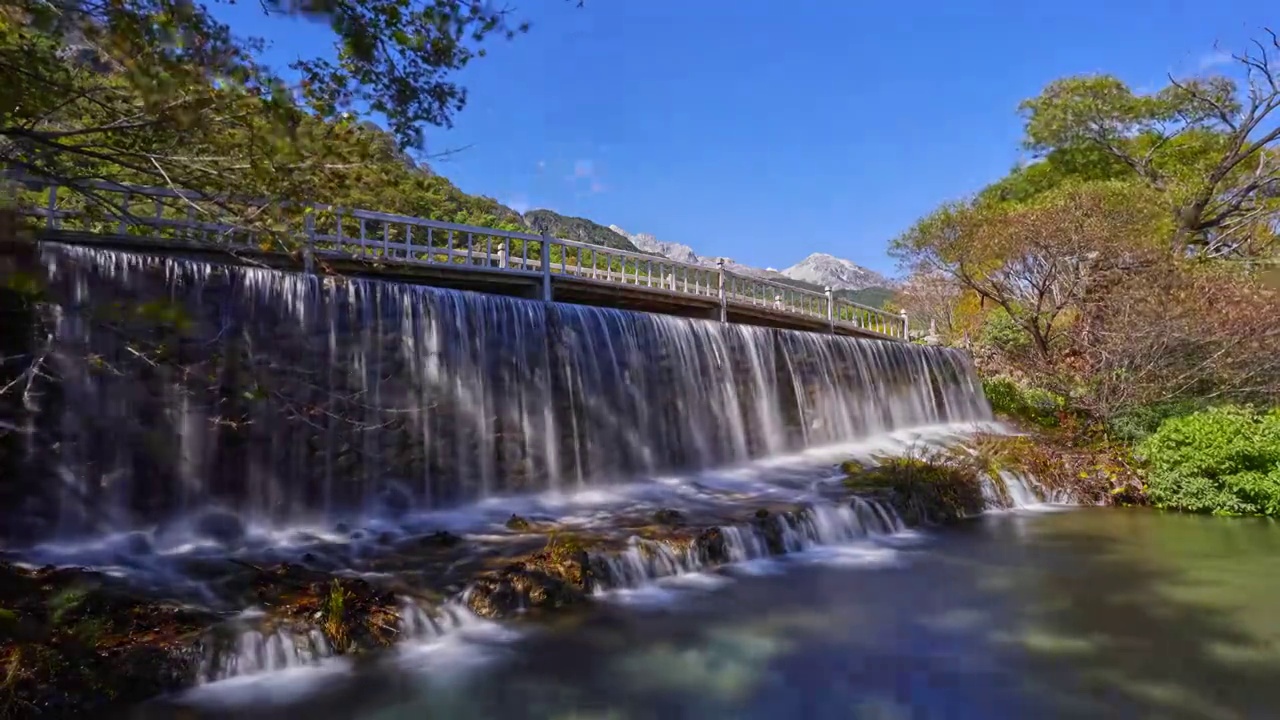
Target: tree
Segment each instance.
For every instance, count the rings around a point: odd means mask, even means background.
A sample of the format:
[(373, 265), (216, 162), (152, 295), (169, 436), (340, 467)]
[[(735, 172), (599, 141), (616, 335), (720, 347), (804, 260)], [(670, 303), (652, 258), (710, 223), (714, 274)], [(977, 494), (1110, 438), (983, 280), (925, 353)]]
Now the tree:
[(1012, 320), (1028, 334), (1039, 357), (1045, 361), (1052, 356), (1057, 341), (1080, 302), (1111, 274), (1139, 265), (1160, 221), (1141, 188), (1116, 182), (1065, 185), (1014, 207), (978, 200), (946, 206), (925, 219), (892, 243), (890, 252), (917, 275), (943, 274), (1005, 311)]
[(927, 271), (911, 275), (902, 285), (894, 296), (894, 305), (906, 312), (910, 318), (929, 327), (935, 327), (944, 338), (954, 338), (959, 334), (960, 326), (958, 311), (963, 292), (962, 286), (949, 276), (938, 271)]
[(1021, 107), (1026, 116), (1025, 146), (1044, 160), (1007, 179), (996, 193), (1007, 199), (1018, 199), (1067, 177), (1079, 179), (1134, 179), (1163, 194), (1175, 225), (1170, 244), (1178, 251), (1213, 257), (1266, 254), (1275, 241), (1274, 223), (1280, 208), (1280, 160), (1274, 155), (1280, 140), (1274, 112), (1280, 107), (1280, 75), (1274, 65), (1280, 45), (1276, 35), (1269, 32), (1267, 42), (1255, 42), (1253, 51), (1233, 56), (1243, 75), (1244, 90), (1228, 77), (1170, 79), (1170, 85), (1152, 94), (1135, 93), (1119, 79), (1108, 75), (1068, 77), (1051, 83), (1038, 97), (1025, 101)]
[[(509, 22), (509, 11), (472, 0), (264, 0), (264, 13), (325, 20), (333, 28), (338, 61), (303, 59), (291, 66), (301, 79), (294, 87), (256, 60), (261, 41), (238, 38), (203, 5), (179, 0), (16, 0), (0, 10), (0, 162), (28, 173), (62, 179), (107, 178), (221, 193), (256, 188), (287, 191), (289, 186), (270, 187), (292, 172), (341, 162), (328, 156), (333, 132), (350, 132), (361, 116), (385, 118), (392, 146), (421, 150), (423, 125), (446, 126), (466, 102), (466, 92), (449, 77), (483, 52), (481, 44), (496, 34), (510, 38), (529, 26)], [(364, 150), (377, 153), (379, 139)]]

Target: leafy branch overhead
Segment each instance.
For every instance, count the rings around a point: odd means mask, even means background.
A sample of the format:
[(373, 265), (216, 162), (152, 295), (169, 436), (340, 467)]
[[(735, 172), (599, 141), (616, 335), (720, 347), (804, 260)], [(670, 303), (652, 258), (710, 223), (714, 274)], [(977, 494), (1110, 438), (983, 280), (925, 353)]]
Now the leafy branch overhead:
[[(425, 148), (424, 126), (448, 126), (467, 101), (465, 89), (452, 80), (453, 74), (484, 53), (483, 44), (495, 38), (511, 38), (529, 28), (508, 9), (468, 0), (262, 0), (263, 14), (280, 22), (321, 21), (333, 29), (334, 53), (297, 60), (288, 76), (259, 62), (263, 40), (236, 36), (206, 5), (182, 0), (12, 0), (0, 12), (0, 160), (6, 167), (61, 180), (89, 178), (178, 186), (214, 195), (236, 193), (292, 198), (333, 171), (350, 170), (374, 157), (396, 152), (401, 163), (413, 165), (404, 152)], [(389, 132), (361, 121), (382, 117)]]

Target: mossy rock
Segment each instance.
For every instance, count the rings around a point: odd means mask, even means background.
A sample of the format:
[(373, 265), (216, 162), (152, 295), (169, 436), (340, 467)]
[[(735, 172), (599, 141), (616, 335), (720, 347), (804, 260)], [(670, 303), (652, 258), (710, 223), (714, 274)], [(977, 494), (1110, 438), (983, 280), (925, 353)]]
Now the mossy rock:
[(393, 593), (374, 587), (362, 579), (339, 577), (297, 565), (285, 563), (258, 572), (253, 581), (256, 598), (274, 620), (298, 627), (317, 627), (322, 631), (331, 648), (338, 654), (358, 653), (390, 645), (397, 639), (399, 618), (397, 599)]
[(523, 611), (543, 611), (584, 604), (598, 571), (593, 565), (587, 549), (599, 544), (600, 540), (569, 534), (552, 534), (542, 550), (508, 562), (501, 568), (475, 578), (467, 594), (466, 601), (471, 610), (483, 618), (506, 618)]
[(846, 473), (845, 486), (856, 494), (868, 496), (891, 505), (908, 525), (948, 523), (980, 514), (986, 508), (982, 489), (982, 475), (986, 470), (981, 459), (949, 453), (931, 453), (926, 455), (891, 458), (869, 468), (855, 462), (848, 462), (842, 466)]
[(78, 569), (53, 569), (29, 570), (0, 562), (0, 664), (5, 684), (0, 696), (0, 716), (94, 716), (193, 684), (202, 652), (202, 633), (218, 620), (215, 615), (136, 595), (106, 576)]

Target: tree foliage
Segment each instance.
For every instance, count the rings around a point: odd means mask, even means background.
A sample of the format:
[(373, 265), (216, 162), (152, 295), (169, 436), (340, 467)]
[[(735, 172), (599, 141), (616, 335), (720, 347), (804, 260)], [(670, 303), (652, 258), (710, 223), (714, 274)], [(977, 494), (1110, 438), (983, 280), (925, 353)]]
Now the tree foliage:
[[(345, 188), (347, 180), (380, 178), (387, 167), (413, 165), (404, 151), (424, 148), (423, 126), (447, 126), (466, 101), (465, 91), (451, 77), (483, 51), (482, 43), (496, 36), (512, 37), (528, 27), (510, 20), (508, 10), (471, 0), (265, 0), (262, 10), (270, 16), (325, 22), (333, 29), (334, 57), (302, 58), (291, 67), (295, 82), (258, 62), (261, 40), (237, 37), (202, 4), (171, 0), (16, 0), (0, 10), (0, 159), (10, 169), (61, 180), (104, 179), (186, 188), (210, 195), (259, 194), (288, 200), (324, 188)], [(384, 118), (387, 133), (362, 122), (362, 118)], [(416, 183), (438, 187), (423, 171)]]
[(1159, 192), (1174, 223), (1170, 241), (1176, 251), (1216, 256), (1267, 254), (1275, 242), (1274, 223), (1280, 208), (1280, 163), (1274, 155), (1280, 140), (1276, 111), (1280, 106), (1280, 70), (1273, 66), (1280, 53), (1280, 40), (1269, 32), (1267, 41), (1255, 43), (1252, 51), (1235, 56), (1240, 81), (1226, 76), (1171, 78), (1168, 86), (1151, 93), (1136, 93), (1119, 79), (1108, 75), (1080, 76), (1058, 79), (1020, 107), (1026, 118), (1024, 146), (1043, 161), (1018, 171), (994, 192), (1007, 199), (1021, 199), (1069, 178), (1089, 180), (1131, 180)]
[[(891, 251), (912, 274), (905, 287), (942, 283), (931, 295), (945, 302), (931, 314), (954, 319), (965, 329), (950, 339), (973, 339), (975, 356), (986, 371), (1027, 379), (1067, 399), (1071, 411), (1103, 422), (1150, 407), (1196, 406), (1225, 402), (1280, 403), (1280, 293), (1275, 282), (1280, 189), (1280, 114), (1280, 81), (1270, 64), (1280, 47), (1272, 34), (1236, 58), (1241, 83), (1226, 77), (1171, 79), (1167, 88), (1138, 94), (1112, 76), (1069, 77), (1054, 82), (1020, 107), (1026, 119), (1024, 146), (1038, 157), (969, 199), (946, 204), (919, 221), (892, 244)], [(965, 306), (971, 296), (979, 299), (976, 321)]]

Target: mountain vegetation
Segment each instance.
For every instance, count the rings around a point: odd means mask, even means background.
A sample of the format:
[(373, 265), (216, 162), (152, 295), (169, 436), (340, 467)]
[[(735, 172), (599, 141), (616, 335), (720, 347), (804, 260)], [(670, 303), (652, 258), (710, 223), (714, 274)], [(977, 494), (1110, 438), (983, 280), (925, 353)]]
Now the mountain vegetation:
[[(1280, 291), (1275, 272), (1280, 255), (1280, 125), (1280, 41), (1271, 33), (1236, 57), (1232, 74), (1170, 79), (1168, 86), (1148, 93), (1134, 91), (1116, 77), (1101, 75), (1060, 78), (1020, 106), (1025, 120), (1024, 148), (1035, 158), (971, 197), (942, 205), (893, 242), (892, 252), (910, 274), (895, 301), (921, 323), (932, 323), (945, 342), (971, 348), (992, 389), (993, 405), (1033, 422), (1066, 429), (1065, 443), (1105, 446), (1136, 441), (1154, 432), (1163, 437), (1186, 436), (1185, 427), (1229, 436), (1248, 409), (1184, 416), (1212, 406), (1275, 407), (1280, 401)], [(1275, 474), (1250, 466), (1248, 493), (1271, 493), (1273, 500), (1241, 499), (1243, 476), (1224, 466), (1180, 476), (1168, 443), (1154, 442), (1146, 455), (1153, 461), (1152, 498), (1164, 506), (1206, 511), (1274, 513), (1280, 493)], [(1225, 459), (1206, 450), (1202, 457)]]

